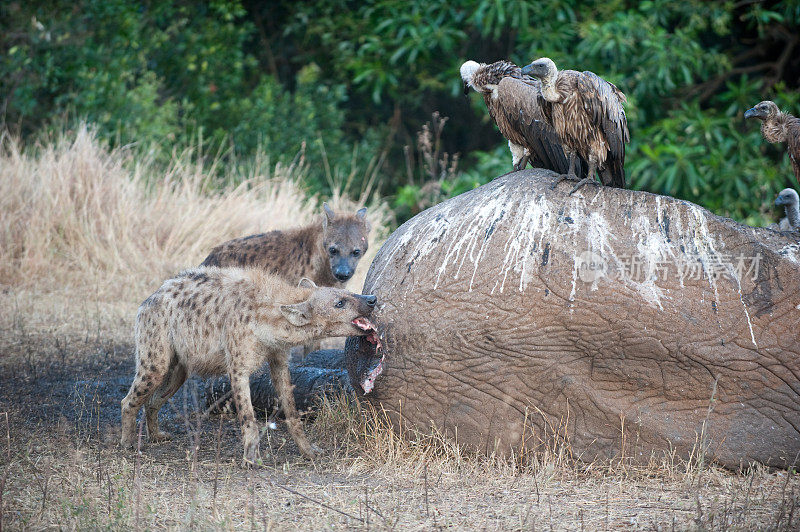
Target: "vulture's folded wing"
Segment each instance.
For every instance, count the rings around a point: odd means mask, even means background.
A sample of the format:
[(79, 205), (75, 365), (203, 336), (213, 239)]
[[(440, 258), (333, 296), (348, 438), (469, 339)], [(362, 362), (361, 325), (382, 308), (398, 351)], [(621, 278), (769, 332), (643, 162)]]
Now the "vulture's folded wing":
[(789, 122), (787, 145), (787, 150), (796, 180), (800, 185), (800, 119), (794, 118)]
[[(539, 89), (535, 86), (511, 77), (505, 77), (499, 83), (497, 89), (497, 107), (500, 114), (496, 119), (505, 121), (508, 127), (517, 131), (525, 141), (525, 145), (531, 152), (531, 164), (535, 167), (546, 168), (562, 174), (568, 172), (568, 161), (556, 132), (550, 124), (543, 107), (544, 101), (541, 96)], [(581, 176), (581, 166), (579, 161), (575, 171)]]
[(626, 100), (625, 95), (614, 85), (604, 80), (592, 72), (584, 71), (578, 78), (578, 92), (585, 110), (591, 119), (601, 130), (609, 146), (609, 152), (607, 157), (605, 170), (601, 172), (601, 179), (604, 184), (622, 188), (625, 187), (624, 163), (625, 159), (625, 144), (630, 140), (628, 127), (623, 105)]

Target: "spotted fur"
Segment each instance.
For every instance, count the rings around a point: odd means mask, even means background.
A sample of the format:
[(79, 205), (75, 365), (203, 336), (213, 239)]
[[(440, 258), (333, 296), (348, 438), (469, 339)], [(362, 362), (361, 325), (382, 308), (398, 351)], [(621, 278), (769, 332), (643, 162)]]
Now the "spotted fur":
[(302, 278), (309, 278), (320, 286), (334, 286), (342, 288), (352, 276), (360, 259), (367, 252), (370, 227), (366, 219), (366, 209), (362, 208), (356, 214), (337, 214), (325, 204), (322, 221), (305, 226), (286, 230), (278, 230), (231, 240), (214, 248), (200, 266), (234, 266), (259, 268), (280, 276), (290, 283), (297, 283)]
[(375, 303), (375, 296), (360, 296), (339, 288), (325, 287), (319, 288), (306, 279), (297, 286), (269, 273), (255, 269), (202, 267), (185, 271), (167, 281), (140, 305), (135, 325), (136, 374), (128, 393), (121, 403), (122, 430), (121, 441), (123, 446), (133, 445), (137, 412), (144, 406), (147, 429), (151, 441), (166, 441), (170, 436), (158, 429), (158, 411), (192, 374), (204, 377), (226, 374), (230, 377), (233, 396), (242, 428), (245, 462), (254, 462), (258, 457), (259, 435), (250, 398), (249, 378), (266, 360), (291, 434), (303, 455), (311, 458), (315, 454), (303, 431), (295, 408), (288, 368), (289, 347), (329, 336), (357, 336), (366, 334), (352, 323), (355, 318), (369, 315)]

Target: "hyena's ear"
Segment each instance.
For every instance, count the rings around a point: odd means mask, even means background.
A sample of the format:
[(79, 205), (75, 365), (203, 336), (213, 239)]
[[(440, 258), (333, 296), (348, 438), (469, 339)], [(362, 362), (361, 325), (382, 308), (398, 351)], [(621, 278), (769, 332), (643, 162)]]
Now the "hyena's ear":
[(304, 277), (298, 282), (298, 287), (301, 287), (313, 289), (317, 289), (318, 287), (311, 279)]
[(292, 305), (280, 305), (280, 311), (284, 316), (292, 325), (300, 327), (309, 324), (311, 321), (311, 308), (307, 301)]
[(365, 227), (365, 229), (368, 234), (371, 229), (371, 226), (369, 222), (368, 222), (366, 218), (367, 208), (363, 207), (356, 212), (356, 216), (362, 221)]
[(324, 214), (325, 214), (323, 221), (323, 228), (327, 228), (328, 224), (332, 223), (335, 217), (334, 211), (330, 208), (326, 202), (323, 205)]

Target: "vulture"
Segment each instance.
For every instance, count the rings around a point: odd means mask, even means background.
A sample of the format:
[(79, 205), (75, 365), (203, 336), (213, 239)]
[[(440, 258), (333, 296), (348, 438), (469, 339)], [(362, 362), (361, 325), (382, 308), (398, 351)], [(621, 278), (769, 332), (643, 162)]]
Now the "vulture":
[(781, 112), (776, 104), (771, 101), (763, 101), (744, 112), (744, 119), (756, 118), (762, 121), (761, 132), (764, 138), (771, 143), (782, 142), (787, 143), (787, 151), (790, 157), (795, 178), (800, 185), (800, 120), (790, 114)]
[(521, 69), (522, 74), (541, 80), (540, 90), (543, 99), (546, 103), (543, 107), (547, 119), (556, 132), (570, 161), (568, 175), (564, 178), (575, 179), (574, 164), (577, 155), (588, 162), (588, 175), (573, 188), (572, 193), (585, 183), (594, 182), (595, 171), (599, 171), (601, 184), (624, 188), (626, 183), (624, 169), (625, 145), (630, 140), (626, 116), (623, 106), (627, 97), (615, 86), (589, 71), (558, 70), (550, 58), (540, 58)]
[(460, 71), (466, 96), (470, 88), (483, 95), (490, 116), (508, 142), (514, 170), (522, 170), (530, 160), (531, 166), (549, 169), (562, 174), (567, 171), (568, 163), (564, 150), (555, 131), (549, 124), (544, 114), (542, 106), (546, 103), (542, 98), (538, 80), (522, 75), (520, 67), (508, 61), (499, 61), (489, 64), (467, 61), (461, 65)]
[(775, 206), (783, 206), (786, 217), (781, 219), (778, 224), (771, 224), (769, 228), (781, 231), (800, 231), (800, 198), (795, 190), (790, 188), (786, 188), (780, 192), (775, 201)]

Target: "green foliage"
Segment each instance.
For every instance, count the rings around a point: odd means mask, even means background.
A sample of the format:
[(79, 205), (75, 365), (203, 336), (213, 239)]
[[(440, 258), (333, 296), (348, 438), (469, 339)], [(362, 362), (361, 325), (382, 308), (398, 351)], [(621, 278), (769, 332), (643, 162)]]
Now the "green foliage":
[[(510, 158), (478, 95), (462, 98), (458, 67), (465, 58), (488, 62), (506, 57), (522, 65), (539, 56), (551, 56), (560, 67), (594, 71), (619, 86), (628, 96), (627, 111), (632, 137), (627, 156), (627, 174), (633, 187), (685, 198), (737, 219), (761, 224), (774, 213), (764, 209), (778, 190), (793, 183), (788, 161), (781, 146), (767, 145), (759, 136), (757, 123), (743, 121), (742, 112), (762, 99), (774, 99), (785, 110), (799, 114), (800, 0), (733, 2), (729, 0), (462, 0), (330, 0), (255, 2), (251, 0), (217, 0), (138, 3), (127, 0), (47, 1), (30, 3), (5, 2), (0, 7), (0, 105), (7, 125), (29, 135), (56, 117), (89, 118), (111, 142), (158, 143), (166, 153), (202, 136), (209, 145), (240, 161), (263, 149), (273, 161), (291, 161), (302, 148), (309, 163), (308, 186), (324, 193), (336, 179), (364, 187), (366, 170), (387, 150), (380, 191), (393, 197), (401, 221), (432, 201), (461, 192), (510, 170)], [(409, 181), (402, 146), (415, 144), (415, 133), (436, 109), (451, 119), (440, 141), (445, 152), (462, 154), (459, 171), (443, 180), (439, 176)]]
[[(323, 190), (327, 183), (323, 162), (335, 166), (352, 165), (352, 141), (343, 134), (345, 115), (341, 106), (346, 100), (344, 86), (321, 82), (319, 68), (311, 64), (298, 72), (293, 92), (260, 70), (256, 58), (248, 51), (247, 42), (255, 30), (240, 2), (157, 2), (145, 7), (126, 0), (100, 0), (78, 3), (50, 2), (27, 9), (18, 4), (0, 6), (4, 16), (17, 29), (0, 42), (6, 52), (0, 61), (0, 75), (5, 123), (27, 135), (55, 120), (61, 124), (64, 118), (73, 123), (85, 119), (97, 126), (101, 135), (112, 142), (160, 145), (166, 160), (173, 149), (189, 146), (201, 136), (210, 154), (232, 145), (232, 155), (241, 159), (263, 151), (274, 161), (291, 161), (306, 143), (312, 189)], [(324, 139), (325, 154), (318, 139)]]
[[(800, 30), (800, 1), (734, 3), (720, 0), (582, 1), (471, 0), (455, 3), (442, 0), (410, 1), (374, 0), (357, 4), (333, 0), (320, 0), (287, 10), (284, 34), (274, 42), (280, 46), (293, 42), (303, 51), (296, 62), (314, 60), (324, 65), (325, 77), (348, 87), (352, 100), (363, 104), (349, 111), (360, 123), (374, 121), (376, 114), (387, 116), (392, 110), (387, 100), (403, 107), (408, 127), (421, 122), (419, 112), (446, 108), (445, 95), (457, 97), (461, 89), (457, 66), (466, 58), (489, 61), (508, 57), (521, 65), (546, 54), (563, 67), (594, 71), (620, 86), (629, 96), (627, 111), (633, 138), (628, 153), (628, 176), (633, 186), (696, 201), (722, 214), (763, 224), (759, 211), (780, 188), (791, 185), (791, 171), (780, 147), (768, 146), (759, 137), (757, 123), (743, 123), (742, 112), (762, 99), (773, 98), (788, 111), (798, 112), (795, 94), (800, 68), (796, 55)], [(450, 151), (469, 150), (469, 156), (461, 166), (471, 183), (482, 182), (511, 168), (501, 136), (491, 132), (481, 98), (471, 95), (472, 116), (459, 116), (460, 124), (450, 123), (447, 134), (462, 142), (445, 143)], [(398, 202), (403, 205), (414, 203), (422, 188), (397, 181)]]

